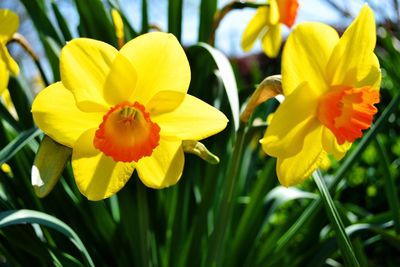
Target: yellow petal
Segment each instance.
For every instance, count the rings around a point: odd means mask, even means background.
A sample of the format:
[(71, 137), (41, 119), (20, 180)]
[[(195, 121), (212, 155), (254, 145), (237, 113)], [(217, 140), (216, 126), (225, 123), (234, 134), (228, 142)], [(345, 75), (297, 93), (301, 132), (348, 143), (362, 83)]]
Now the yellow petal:
[(282, 43), (281, 30), (281, 26), (282, 25), (278, 24), (277, 25), (271, 26), (268, 28), (265, 34), (262, 39), (262, 48), (265, 53), (268, 57), (273, 58), (277, 57), (279, 53), (281, 44)]
[(47, 87), (38, 94), (32, 104), (32, 112), (34, 120), (38, 127), (53, 139), (59, 143), (72, 148), (75, 142), (82, 133), (88, 129), (93, 128), (98, 128), (102, 120), (104, 113), (89, 113), (83, 112), (76, 107), (74, 98), (71, 92), (65, 88), (61, 82), (58, 82)]
[(307, 81), (313, 91), (320, 94), (328, 89), (325, 79), (326, 66), (332, 51), (339, 38), (337, 32), (330, 26), (320, 23), (303, 23), (297, 25), (289, 36), (283, 51), (282, 62), (282, 79), (284, 95), (286, 96), (292, 93), (302, 82)]
[(324, 150), (334, 156), (336, 160), (339, 160), (343, 158), (346, 153), (350, 148), (352, 144), (351, 142), (346, 142), (340, 146), (337, 142), (337, 140), (335, 136), (329, 128), (324, 127), (322, 135), (322, 142)]
[(259, 8), (258, 8), (254, 16), (250, 21), (245, 30), (242, 36), (241, 45), (243, 50), (245, 51), (249, 51), (253, 45), (263, 28), (267, 26), (269, 11), (268, 7), (261, 7)]
[(6, 9), (0, 9), (0, 43), (4, 43), (3, 44), (12, 38), (12, 35), (17, 31), (19, 24), (19, 19), (17, 15), (18, 14), (16, 14), (10, 10)]
[(276, 157), (289, 157), (298, 153), (304, 147), (304, 138), (311, 130), (311, 126), (315, 124), (316, 119), (315, 114), (318, 102), (317, 98), (305, 83), (304, 84), (287, 97), (274, 114), (270, 124), (267, 129), (264, 138), (260, 140), (264, 151), (269, 155)]
[(228, 120), (224, 114), (215, 108), (197, 98), (190, 95), (186, 95), (182, 103), (176, 109), (171, 112), (152, 117), (153, 121), (157, 123), (161, 129), (160, 136), (177, 137), (183, 140), (200, 140), (222, 131), (226, 127)]
[(105, 81), (113, 61), (118, 52), (115, 48), (103, 42), (85, 38), (79, 38), (71, 41), (62, 49), (60, 57), (60, 65), (61, 79), (65, 87), (73, 93), (78, 105), (82, 110), (91, 111), (107, 111), (109, 107), (104, 100), (102, 94)]
[(16, 75), (18, 75), (20, 70), (18, 65), (11, 56), (8, 51), (5, 45), (0, 44), (0, 60), (2, 60), (6, 65), (11, 74)]
[(176, 184), (179, 180), (182, 174), (184, 163), (184, 155), (180, 140), (176, 141), (163, 139), (161, 138), (159, 146), (155, 149), (150, 157), (145, 157), (139, 160), (136, 164), (138, 175), (142, 182), (149, 187), (158, 189), (167, 187)]
[(304, 143), (302, 149), (296, 154), (290, 157), (278, 157), (277, 164), (277, 172), (278, 178), (281, 184), (287, 187), (295, 185), (302, 182), (311, 175), (314, 170), (318, 168), (326, 156), (326, 152), (322, 148), (321, 142), (323, 126), (316, 121), (315, 120), (314, 125), (310, 125), (311, 130), (304, 138)]
[(376, 29), (373, 11), (365, 4), (359, 15), (352, 23), (345, 32), (334, 49), (327, 68), (327, 76), (331, 85), (343, 85), (359, 87), (366, 86), (371, 86), (373, 83), (375, 87), (378, 90), (381, 77), (379, 70), (379, 63), (373, 52), (376, 42)]
[(131, 97), (130, 102), (138, 101), (146, 106), (147, 102), (159, 91), (176, 91), (186, 93), (189, 85), (191, 76), (189, 63), (182, 47), (176, 38), (171, 34), (159, 32), (152, 32), (140, 36), (130, 41), (119, 51), (131, 62), (137, 73), (137, 83), (136, 88)]
[(103, 90), (103, 94), (104, 98), (109, 105), (113, 106), (129, 99), (136, 86), (137, 80), (137, 75), (135, 69), (127, 58), (120, 53), (115, 57), (107, 77)]
[(4, 62), (0, 60), (0, 93), (1, 95), (6, 88), (7, 88), (9, 79), (9, 72)]
[(270, 0), (269, 3), (269, 11), (268, 20), (268, 24), (273, 25), (275, 25), (279, 23), (280, 15), (279, 11), (279, 7), (277, 1), (281, 1), (279, 0)]
[(155, 96), (153, 96), (146, 106), (146, 111), (147, 111), (153, 116), (161, 115), (161, 114), (173, 111), (176, 108), (181, 104), (184, 99), (186, 95), (186, 94), (180, 92), (174, 91), (160, 91), (162, 92), (158, 92)]
[(95, 129), (91, 129), (82, 134), (74, 145), (72, 155), (72, 167), (76, 183), (81, 193), (86, 196), (90, 200), (101, 200), (109, 197), (118, 192), (130, 178), (134, 170), (134, 164), (132, 163), (115, 162), (111, 157), (106, 156), (93, 146), (93, 140), (95, 133)]

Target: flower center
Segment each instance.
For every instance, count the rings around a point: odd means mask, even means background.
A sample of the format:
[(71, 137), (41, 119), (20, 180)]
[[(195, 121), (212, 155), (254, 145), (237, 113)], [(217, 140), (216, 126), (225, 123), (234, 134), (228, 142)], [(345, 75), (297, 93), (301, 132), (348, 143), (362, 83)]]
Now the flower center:
[(280, 17), (280, 22), (286, 25), (290, 28), (293, 25), (297, 15), (298, 5), (299, 7), (298, 0), (278, 0), (278, 5)]
[(112, 157), (115, 161), (130, 162), (134, 161), (136, 162), (144, 156), (150, 156), (153, 150), (158, 146), (160, 137), (160, 127), (151, 121), (149, 113), (145, 111), (145, 107), (137, 102), (133, 104), (128, 102), (123, 102), (111, 108), (103, 118), (103, 120), (95, 134), (95, 137), (93, 141), (95, 147), (108, 156)]
[(336, 86), (329, 92), (324, 95), (319, 102), (317, 114), (320, 122), (332, 131), (336, 137), (339, 144), (343, 144), (345, 141), (352, 142), (357, 138), (362, 137), (362, 131), (370, 127), (373, 119), (373, 115), (377, 113), (377, 108), (373, 105), (379, 102), (379, 92), (369, 87), (356, 88), (341, 86)]

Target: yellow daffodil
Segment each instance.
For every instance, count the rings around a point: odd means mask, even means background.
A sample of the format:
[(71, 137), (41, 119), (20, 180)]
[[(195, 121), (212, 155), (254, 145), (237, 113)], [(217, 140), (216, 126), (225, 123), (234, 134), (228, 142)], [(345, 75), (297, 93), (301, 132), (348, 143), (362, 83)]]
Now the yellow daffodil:
[(256, 39), (261, 35), (262, 44), (262, 48), (266, 55), (272, 58), (276, 58), (279, 52), (282, 40), (281, 33), (281, 24), (285, 24), (289, 28), (293, 26), (297, 14), (297, 10), (299, 5), (297, 0), (268, 0), (269, 6), (258, 8), (254, 17), (250, 21), (243, 34), (241, 44), (244, 51), (249, 51), (252, 47)]
[(381, 78), (379, 63), (376, 56), (373, 52), (376, 41), (376, 29), (373, 12), (366, 4), (358, 16), (348, 28), (340, 39), (336, 31), (327, 25), (319, 23), (304, 23), (295, 27), (288, 39), (283, 52), (282, 67), (282, 83), (285, 100), (278, 108), (261, 142), (263, 148), (266, 153), (277, 158), (277, 174), (280, 181), (283, 185), (288, 186), (302, 182), (317, 168), (330, 152), (338, 161), (343, 157), (355, 139), (362, 136), (362, 131), (370, 127), (374, 115), (377, 111), (374, 104), (379, 102), (379, 90)]
[(17, 31), (19, 24), (19, 20), (17, 15), (13, 12), (9, 10), (5, 9), (0, 9), (0, 95), (7, 87), (10, 73), (14, 75), (19, 75), (19, 68), (17, 64), (14, 60), (10, 55), (6, 47), (7, 42), (12, 38), (13, 34)]
[(199, 140), (215, 134), (226, 127), (227, 119), (224, 114), (213, 107), (187, 93), (190, 80), (190, 68), (185, 53), (174, 35), (163, 33), (148, 33), (132, 40), (123, 46), (120, 51), (105, 43), (91, 39), (81, 38), (73, 40), (62, 49), (60, 59), (61, 81), (51, 85), (38, 94), (33, 103), (32, 110), (35, 122), (45, 133), (61, 144), (72, 148), (72, 166), (76, 182), (81, 193), (93, 201), (109, 197), (121, 189), (136, 169), (139, 177), (146, 186), (153, 188), (163, 188), (177, 183), (182, 173), (184, 162), (182, 140)]

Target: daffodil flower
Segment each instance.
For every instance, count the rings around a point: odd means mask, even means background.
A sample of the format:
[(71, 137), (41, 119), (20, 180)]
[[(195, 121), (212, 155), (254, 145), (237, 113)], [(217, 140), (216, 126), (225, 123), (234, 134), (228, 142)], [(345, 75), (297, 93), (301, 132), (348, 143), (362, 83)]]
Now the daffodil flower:
[(75, 179), (79, 189), (89, 200), (99, 200), (109, 197), (121, 189), (136, 169), (139, 177), (144, 184), (152, 188), (163, 188), (177, 183), (181, 176), (184, 163), (183, 140), (199, 140), (210, 136), (224, 129), (227, 123), (225, 115), (213, 107), (187, 93), (190, 80), (190, 69), (185, 53), (174, 35), (163, 33), (148, 33), (132, 40), (123, 46), (120, 51), (105, 43), (91, 39), (81, 38), (72, 40), (61, 50), (60, 61), (61, 81), (51, 85), (38, 94), (33, 103), (32, 110), (35, 122), (44, 132), (59, 143), (72, 148), (72, 166)]
[(274, 59), (278, 55), (282, 41), (281, 32), (281, 24), (285, 24), (289, 29), (293, 25), (297, 15), (297, 10), (299, 5), (297, 0), (268, 0), (269, 6), (258, 8), (255, 15), (250, 21), (243, 34), (241, 44), (244, 51), (249, 51), (252, 47), (258, 37), (261, 35), (262, 44), (262, 48), (266, 55)]
[(285, 100), (278, 108), (261, 142), (264, 151), (268, 154), (277, 158), (277, 175), (282, 185), (289, 186), (302, 182), (320, 165), (329, 152), (338, 160), (342, 158), (355, 140), (363, 135), (362, 130), (369, 128), (373, 120), (373, 116), (377, 111), (374, 104), (379, 102), (379, 92), (381, 77), (378, 59), (373, 52), (376, 41), (376, 29), (373, 12), (366, 4), (358, 16), (348, 28), (340, 39), (336, 31), (328, 25), (317, 23), (304, 23), (296, 26), (288, 39), (283, 52), (282, 67), (282, 83)]
[(0, 95), (7, 87), (10, 73), (14, 75), (19, 75), (19, 68), (17, 64), (14, 60), (10, 55), (6, 47), (7, 42), (12, 38), (13, 34), (17, 31), (19, 24), (19, 20), (17, 15), (13, 12), (7, 9), (0, 9)]

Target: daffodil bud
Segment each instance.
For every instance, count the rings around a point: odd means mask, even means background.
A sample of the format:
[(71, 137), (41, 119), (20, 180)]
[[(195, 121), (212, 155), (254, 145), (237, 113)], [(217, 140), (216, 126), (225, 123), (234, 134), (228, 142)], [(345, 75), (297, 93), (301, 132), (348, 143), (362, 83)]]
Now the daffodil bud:
[(247, 123), (254, 110), (257, 106), (274, 97), (280, 94), (282, 94), (281, 75), (274, 75), (266, 78), (258, 85), (247, 104), (244, 110), (241, 114), (240, 119), (242, 122)]
[(190, 153), (195, 155), (201, 158), (211, 164), (218, 164), (219, 162), (219, 158), (208, 150), (204, 144), (195, 140), (182, 140), (182, 145), (184, 152)]
[(68, 160), (71, 155), (72, 150), (71, 149), (56, 142), (46, 135), (43, 139), (41, 143), (38, 151), (34, 160), (31, 173), (31, 182), (34, 187), (34, 191), (38, 197), (42, 198), (49, 194), (54, 187), (62, 173)]
[(124, 38), (124, 26), (123, 21), (120, 14), (116, 9), (112, 9), (112, 19), (114, 24), (116, 36), (118, 40), (118, 45), (120, 49), (124, 44), (125, 43)]

